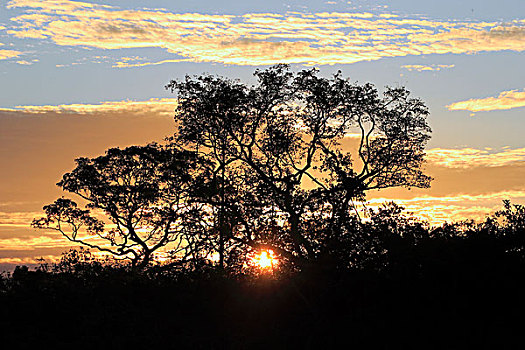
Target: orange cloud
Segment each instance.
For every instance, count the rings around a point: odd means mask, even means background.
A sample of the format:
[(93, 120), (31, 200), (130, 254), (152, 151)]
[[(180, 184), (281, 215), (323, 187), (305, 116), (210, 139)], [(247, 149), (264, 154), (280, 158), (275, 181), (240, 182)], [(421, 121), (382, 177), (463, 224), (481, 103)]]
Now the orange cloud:
[(152, 98), (145, 101), (133, 101), (129, 100), (119, 101), (109, 101), (98, 104), (78, 104), (56, 105), (30, 106), (16, 106), (15, 109), (0, 109), (0, 111), (9, 112), (23, 112), (37, 114), (43, 113), (72, 114), (87, 114), (122, 113), (143, 114), (147, 113), (161, 115), (172, 116), (177, 103), (175, 98)]
[[(450, 53), (469, 53), (506, 50), (525, 51), (525, 22), (521, 19), (505, 25), (494, 22), (452, 22), (405, 18), (367, 13), (288, 13), (284, 14), (256, 13), (235, 16), (231, 15), (180, 14), (161, 10), (125, 10), (114, 7), (71, 1), (12, 0), (7, 7), (25, 8), (26, 13), (11, 19), (16, 23), (7, 32), (12, 35), (23, 38), (49, 38), (59, 45), (116, 49), (146, 47), (162, 48), (178, 56), (172, 60), (191, 60), (197, 62), (216, 62), (239, 65), (265, 65), (281, 62), (311, 64), (311, 65), (349, 63), (397, 56)], [(129, 67), (133, 64), (122, 62), (116, 67)]]
[(477, 99), (469, 99), (471, 100), (457, 102), (447, 106), (448, 110), (467, 110), (473, 112), (487, 111), (502, 110), (506, 110), (525, 106), (525, 91), (512, 90), (501, 92), (498, 97), (492, 97)]
[(483, 149), (485, 150), (471, 148), (455, 149), (449, 149), (435, 148), (426, 151), (427, 155), (427, 161), (432, 164), (449, 168), (462, 168), (485, 167), (498, 167), (512, 164), (513, 163), (525, 161), (525, 148), (520, 148), (514, 149), (506, 148), (498, 152), (495, 152), (491, 149)]
[(11, 238), (5, 239), (0, 239), (0, 250), (9, 250), (13, 251), (20, 250), (30, 250), (40, 248), (66, 248), (71, 246), (71, 243), (61, 236), (55, 236), (57, 237), (45, 236), (40, 236), (34, 237), (27, 239)]
[(0, 227), (23, 227), (28, 228), (31, 222), (34, 218), (38, 216), (42, 216), (42, 212), (0, 212)]
[(58, 262), (60, 258), (60, 255), (44, 255), (46, 256), (32, 257), (12, 257), (0, 258), (0, 265), (10, 265), (17, 266), (39, 264), (41, 263), (43, 258), (47, 262)]
[(439, 225), (445, 222), (451, 222), (472, 219), (478, 221), (484, 220), (487, 216), (492, 214), (496, 211), (502, 209), (502, 200), (509, 199), (516, 203), (525, 203), (525, 191), (502, 191), (500, 192), (476, 195), (461, 194), (454, 196), (435, 197), (429, 196), (423, 196), (407, 199), (396, 199), (376, 198), (372, 199), (364, 204), (369, 208), (378, 208), (384, 203), (393, 201), (405, 208), (407, 212), (410, 212), (434, 225)]

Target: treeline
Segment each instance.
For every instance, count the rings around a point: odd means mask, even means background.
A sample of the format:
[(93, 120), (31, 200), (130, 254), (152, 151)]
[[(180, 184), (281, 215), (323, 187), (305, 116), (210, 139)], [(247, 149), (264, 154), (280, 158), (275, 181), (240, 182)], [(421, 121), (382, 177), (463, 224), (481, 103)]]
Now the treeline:
[(189, 348), (203, 349), (290, 348), (421, 348), (428, 349), (503, 348), (522, 344), (525, 250), (525, 207), (505, 202), (503, 209), (482, 223), (464, 222), (443, 225), (436, 228), (403, 213), (400, 207), (393, 204), (383, 207), (361, 223), (361, 229), (368, 234), (367, 243), (357, 244), (353, 266), (339, 266), (332, 255), (299, 269), (285, 264), (271, 274), (247, 270), (223, 269), (213, 262), (198, 269), (151, 264), (141, 272), (113, 260), (100, 261), (85, 249), (67, 251), (58, 263), (42, 264), (36, 271), (18, 266), (13, 273), (2, 276), (0, 287), (0, 326), (4, 344), (29, 345), (59, 344), (80, 347), (87, 346)]

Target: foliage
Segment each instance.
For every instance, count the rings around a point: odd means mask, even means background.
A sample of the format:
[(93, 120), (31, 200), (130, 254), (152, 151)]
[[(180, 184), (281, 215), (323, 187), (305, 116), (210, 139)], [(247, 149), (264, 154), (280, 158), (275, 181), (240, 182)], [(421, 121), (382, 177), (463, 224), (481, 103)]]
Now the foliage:
[[(162, 269), (152, 266), (139, 272), (118, 261), (99, 261), (86, 249), (67, 252), (59, 262), (46, 265), (35, 271), (20, 267), (0, 280), (0, 322), (4, 344), (21, 347), (44, 344), (77, 346), (149, 346), (187, 348), (337, 348), (351, 345), (360, 348), (491, 348), (512, 347), (523, 342), (521, 322), (516, 322), (525, 310), (523, 276), (525, 257), (520, 253), (525, 235), (521, 206), (506, 203), (503, 210), (483, 223), (461, 222), (448, 224), (435, 228), (408, 215), (398, 206), (392, 204), (371, 212), (364, 226), (382, 250), (381, 254), (367, 254), (358, 268), (333, 269), (330, 264), (319, 264), (300, 271), (282, 271), (272, 277), (230, 273), (212, 268), (196, 270)], [(497, 221), (504, 214), (505, 220)]]
[(202, 214), (198, 205), (194, 205), (189, 198), (192, 189), (204, 175), (202, 168), (203, 162), (198, 161), (198, 157), (194, 152), (178, 149), (168, 145), (150, 144), (146, 146), (132, 146), (121, 150), (116, 148), (110, 149), (102, 156), (90, 159), (80, 158), (76, 160), (77, 166), (72, 172), (66, 173), (58, 184), (63, 190), (77, 195), (87, 204), (85, 209), (81, 209), (72, 199), (60, 198), (53, 203), (44, 207), (46, 217), (34, 220), (32, 226), (39, 228), (50, 228), (58, 231), (71, 241), (123, 258), (130, 258), (135, 266), (142, 268), (149, 263), (154, 253), (162, 248), (169, 247), (177, 252), (184, 250), (183, 258), (187, 258), (192, 254), (185, 249), (193, 236), (192, 226), (195, 221), (200, 221)]
[[(262, 71), (256, 70), (257, 85), (249, 86), (222, 77), (208, 76), (188, 77), (183, 81), (173, 81), (166, 87), (177, 94), (179, 101), (175, 116), (178, 129), (172, 141), (203, 156), (210, 161), (217, 190), (203, 200), (216, 209), (218, 216), (218, 248), (222, 263), (234, 264), (235, 257), (243, 255), (246, 248), (268, 247), (299, 267), (309, 264), (329, 255), (338, 249), (342, 252), (350, 249), (356, 234), (353, 207), (354, 200), (362, 200), (367, 190), (394, 187), (428, 187), (431, 179), (422, 172), (425, 145), (430, 136), (430, 129), (426, 121), (428, 110), (419, 99), (410, 98), (408, 91), (403, 88), (387, 88), (382, 97), (372, 84), (359, 85), (342, 78), (340, 71), (331, 78), (320, 78), (315, 69), (292, 73), (287, 65), (277, 65)], [(354, 153), (343, 145), (351, 141)]]

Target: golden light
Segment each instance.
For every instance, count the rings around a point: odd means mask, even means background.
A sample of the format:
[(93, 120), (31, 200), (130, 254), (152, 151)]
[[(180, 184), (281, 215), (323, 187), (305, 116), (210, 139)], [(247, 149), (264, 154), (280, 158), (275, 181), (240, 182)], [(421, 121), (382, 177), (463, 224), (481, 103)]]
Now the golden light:
[(277, 260), (273, 251), (271, 250), (263, 250), (252, 258), (252, 262), (254, 266), (262, 270), (273, 270), (274, 266), (278, 265), (277, 264)]

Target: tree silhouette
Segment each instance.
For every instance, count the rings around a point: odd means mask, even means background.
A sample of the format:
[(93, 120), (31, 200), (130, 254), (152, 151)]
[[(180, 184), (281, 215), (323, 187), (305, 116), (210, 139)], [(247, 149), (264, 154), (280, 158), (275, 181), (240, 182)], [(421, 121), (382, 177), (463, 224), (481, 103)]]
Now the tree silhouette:
[(182, 254), (182, 260), (197, 258), (200, 253), (195, 250), (200, 247), (198, 243), (194, 243), (196, 235), (193, 231), (204, 216), (197, 205), (189, 200), (191, 190), (205, 174), (201, 169), (203, 162), (198, 160), (195, 152), (154, 144), (144, 146), (134, 146), (123, 149), (114, 148), (107, 150), (105, 155), (91, 159), (81, 158), (76, 160), (77, 166), (72, 172), (66, 173), (57, 185), (66, 191), (77, 195), (87, 204), (85, 209), (81, 209), (72, 199), (60, 198), (53, 203), (44, 207), (46, 217), (34, 220), (32, 226), (38, 228), (51, 228), (57, 230), (71, 241), (124, 258), (130, 258), (136, 268), (143, 268), (149, 263), (154, 252), (162, 248), (171, 248), (174, 254)]
[(319, 262), (345, 267), (355, 265), (357, 255), (380, 250), (357, 214), (355, 202), (365, 200), (366, 191), (391, 187), (428, 187), (432, 179), (422, 172), (425, 145), (431, 135), (426, 119), (428, 111), (422, 101), (411, 97), (405, 88), (386, 88), (381, 98), (373, 85), (352, 83), (339, 72), (330, 78), (319, 77), (316, 69), (291, 72), (288, 66), (282, 64), (254, 72), (258, 82), (252, 86), (221, 77), (204, 75), (171, 82), (166, 86), (179, 97), (175, 115), (177, 130), (169, 143), (108, 150), (103, 157), (77, 159), (77, 167), (57, 184), (64, 190), (77, 195), (87, 204), (83, 210), (71, 199), (61, 198), (44, 208), (47, 216), (33, 221), (33, 227), (56, 229), (71, 241), (131, 260), (139, 268), (146, 266), (156, 251), (171, 249), (171, 256), (180, 264), (190, 263), (197, 266), (217, 253), (219, 266), (240, 270), (249, 250), (268, 248), (296, 266), (301, 267)]
[[(212, 171), (220, 185), (219, 200), (208, 200), (208, 204), (215, 206), (220, 214), (220, 255), (237, 255), (236, 249), (268, 247), (287, 259), (299, 265), (319, 259), (335, 247), (344, 248), (355, 238), (354, 201), (364, 199), (366, 190), (393, 187), (429, 187), (431, 178), (423, 174), (421, 167), (424, 161), (424, 148), (431, 134), (426, 119), (429, 111), (420, 100), (409, 97), (409, 92), (403, 88), (386, 88), (382, 98), (372, 84), (357, 85), (342, 77), (340, 72), (329, 78), (319, 77), (315, 69), (292, 73), (288, 66), (280, 64), (255, 73), (259, 83), (251, 87), (222, 77), (208, 76), (186, 77), (185, 81), (172, 81), (166, 86), (179, 97), (175, 118), (178, 129), (172, 141), (207, 158), (213, 166)], [(344, 143), (353, 143), (353, 152), (346, 147)]]

